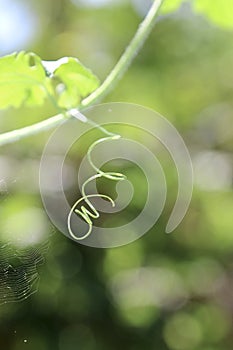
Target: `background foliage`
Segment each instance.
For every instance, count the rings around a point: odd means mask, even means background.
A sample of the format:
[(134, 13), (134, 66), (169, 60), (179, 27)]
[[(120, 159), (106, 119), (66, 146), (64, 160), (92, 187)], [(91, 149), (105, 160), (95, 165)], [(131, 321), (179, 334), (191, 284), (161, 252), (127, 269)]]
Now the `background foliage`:
[[(232, 266), (233, 230), (232, 162), (233, 136), (232, 117), (233, 91), (233, 42), (230, 0), (218, 1), (198, 0), (194, 2), (195, 14), (188, 1), (174, 12), (164, 14), (159, 20), (146, 45), (124, 78), (105, 100), (134, 102), (153, 108), (168, 118), (176, 127), (184, 138), (192, 156), (195, 174), (195, 185), (192, 203), (183, 222), (172, 235), (164, 235), (164, 229), (176, 196), (176, 180), (173, 167), (167, 159), (162, 159), (169, 186), (169, 193), (164, 213), (154, 228), (141, 239), (127, 246), (115, 249), (99, 250), (78, 245), (56, 232), (50, 237), (52, 230), (43, 209), (38, 192), (38, 170), (41, 153), (50, 131), (1, 148), (0, 153), (0, 178), (7, 178), (7, 185), (1, 186), (1, 202), (0, 225), (2, 244), (20, 235), (27, 242), (37, 242), (49, 236), (50, 246), (44, 263), (40, 268), (40, 280), (38, 292), (23, 302), (3, 305), (0, 309), (0, 349), (13, 350), (29, 349), (38, 350), (56, 349), (63, 350), (147, 349), (174, 350), (232, 350), (233, 333), (232, 326)], [(101, 79), (107, 75), (134, 32), (147, 7), (146, 1), (116, 1), (53, 0), (32, 1), (0, 0), (0, 54), (4, 55), (15, 50), (30, 50), (47, 60), (54, 60), (64, 56), (76, 56)], [(0, 113), (0, 128), (2, 132), (33, 123), (56, 113), (54, 105), (47, 101), (45, 106), (34, 108), (24, 107), (19, 110), (10, 109)], [(214, 21), (210, 21), (201, 13), (211, 5), (213, 11), (207, 13)], [(81, 152), (86, 152), (86, 143)], [(76, 167), (76, 158), (71, 166)]]

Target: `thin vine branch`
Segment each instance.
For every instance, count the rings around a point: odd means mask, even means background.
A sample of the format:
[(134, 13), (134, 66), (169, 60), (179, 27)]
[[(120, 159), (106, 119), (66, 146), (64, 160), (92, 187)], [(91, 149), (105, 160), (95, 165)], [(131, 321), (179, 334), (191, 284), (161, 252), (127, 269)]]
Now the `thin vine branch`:
[(155, 0), (150, 10), (147, 15), (143, 21), (139, 26), (138, 29), (130, 43), (121, 57), (117, 63), (114, 68), (102, 84), (102, 85), (89, 96), (82, 101), (81, 105), (85, 107), (90, 105), (102, 98), (113, 88), (115, 84), (124, 74), (127, 70), (134, 58), (137, 54), (143, 45), (151, 31), (154, 25), (154, 21), (157, 16), (158, 12), (163, 0)]
[[(93, 93), (83, 100), (76, 110), (83, 110), (97, 102), (110, 92), (110, 91), (119, 79), (123, 76), (146, 40), (152, 29), (160, 7), (164, 0), (155, 0), (144, 20), (140, 24), (136, 33), (128, 46), (113, 69), (101, 85)], [(0, 146), (15, 142), (23, 138), (37, 134), (55, 127), (59, 125), (67, 119), (72, 117), (72, 114), (68, 111), (63, 113), (59, 114), (42, 121), (29, 126), (14, 130), (0, 135)]]

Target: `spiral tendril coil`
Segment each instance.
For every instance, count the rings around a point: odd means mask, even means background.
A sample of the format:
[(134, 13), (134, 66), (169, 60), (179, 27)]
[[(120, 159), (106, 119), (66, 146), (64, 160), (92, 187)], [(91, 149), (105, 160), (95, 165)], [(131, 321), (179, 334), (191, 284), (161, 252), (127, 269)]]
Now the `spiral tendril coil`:
[[(88, 161), (91, 166), (96, 172), (96, 174), (88, 178), (82, 185), (81, 190), (82, 197), (77, 200), (73, 205), (68, 215), (67, 222), (67, 226), (69, 234), (73, 239), (77, 241), (85, 239), (90, 236), (93, 226), (93, 220), (97, 219), (101, 216), (98, 211), (89, 199), (92, 198), (102, 198), (109, 201), (113, 208), (115, 207), (115, 203), (113, 199), (109, 196), (104, 194), (86, 194), (86, 186), (92, 181), (94, 181), (98, 178), (104, 178), (115, 181), (121, 181), (126, 179), (126, 176), (124, 174), (116, 172), (105, 172), (99, 169), (94, 163), (92, 159), (92, 151), (98, 144), (120, 139), (122, 136), (109, 132), (102, 127), (98, 127), (102, 131), (109, 136), (99, 139), (92, 143), (87, 152), (87, 157)], [(77, 236), (73, 231), (71, 225), (71, 218), (74, 213), (78, 215), (88, 224), (88, 229), (86, 233), (81, 236)], [(83, 204), (79, 210), (77, 207), (81, 202), (85, 203), (87, 207), (86, 208)]]

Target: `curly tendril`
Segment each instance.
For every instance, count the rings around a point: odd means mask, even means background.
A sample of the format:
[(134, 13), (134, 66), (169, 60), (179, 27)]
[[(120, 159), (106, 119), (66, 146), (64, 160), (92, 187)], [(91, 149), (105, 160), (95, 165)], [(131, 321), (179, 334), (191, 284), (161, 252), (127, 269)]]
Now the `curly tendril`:
[[(102, 198), (108, 200), (113, 207), (115, 207), (115, 203), (113, 199), (109, 196), (104, 194), (92, 194), (88, 195), (85, 190), (87, 185), (98, 178), (104, 178), (109, 179), (115, 181), (121, 181), (126, 179), (126, 176), (121, 173), (113, 172), (105, 172), (99, 169), (93, 162), (91, 154), (93, 150), (97, 145), (101, 143), (120, 139), (122, 136), (115, 134), (109, 132), (104, 128), (95, 124), (95, 126), (103, 132), (108, 135), (108, 137), (102, 138), (92, 143), (87, 152), (87, 157), (89, 162), (91, 166), (96, 172), (96, 174), (88, 178), (83, 184), (81, 188), (82, 197), (75, 202), (72, 207), (69, 213), (67, 220), (67, 225), (70, 236), (75, 240), (82, 240), (86, 238), (91, 234), (93, 225), (93, 219), (97, 219), (101, 216), (89, 199), (92, 198)], [(75, 213), (81, 217), (88, 225), (88, 230), (83, 236), (79, 237), (72, 231), (71, 224), (71, 218), (73, 213)], [(75, 209), (82, 201), (87, 205), (88, 209), (82, 204), (81, 209)]]

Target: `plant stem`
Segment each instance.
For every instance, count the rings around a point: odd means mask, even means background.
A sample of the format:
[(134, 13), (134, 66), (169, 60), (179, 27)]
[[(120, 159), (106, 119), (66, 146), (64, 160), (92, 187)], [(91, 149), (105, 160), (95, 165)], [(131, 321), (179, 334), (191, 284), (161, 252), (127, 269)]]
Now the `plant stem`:
[[(151, 8), (145, 18), (139, 26), (138, 29), (130, 43), (113, 69), (98, 89), (96, 89), (93, 93), (83, 100), (77, 110), (83, 110), (96, 102), (104, 97), (113, 87), (118, 80), (122, 77), (141, 48), (151, 31), (153, 27), (156, 16), (157, 17), (159, 9), (163, 1), (164, 0), (155, 0), (152, 5)], [(0, 135), (0, 146), (17, 141), (21, 139), (50, 129), (59, 125), (67, 119), (72, 117), (72, 114), (68, 111), (63, 114), (59, 114), (45, 120), (23, 128), (14, 130)]]
[(143, 45), (151, 31), (154, 25), (154, 21), (158, 13), (158, 11), (163, 1), (161, 0), (155, 0), (151, 8), (147, 15), (143, 21), (139, 26), (138, 29), (130, 43), (121, 57), (111, 72), (107, 77), (100, 87), (96, 90), (89, 96), (82, 101), (81, 105), (85, 107), (90, 105), (102, 98), (113, 88), (115, 84), (124, 74), (127, 70), (134, 58), (137, 54)]

